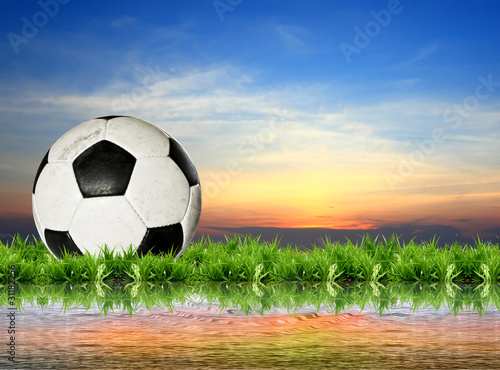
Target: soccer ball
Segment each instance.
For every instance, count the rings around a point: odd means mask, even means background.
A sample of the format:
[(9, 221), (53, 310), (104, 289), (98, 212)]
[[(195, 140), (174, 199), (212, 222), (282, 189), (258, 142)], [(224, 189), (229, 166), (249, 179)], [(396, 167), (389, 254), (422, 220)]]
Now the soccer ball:
[(149, 251), (154, 254), (172, 251), (177, 258), (184, 252), (195, 233), (201, 212), (201, 187), (196, 169), (187, 153), (175, 139), (162, 129), (145, 121), (126, 116), (106, 116), (87, 121), (73, 128), (58, 139), (47, 152), (38, 169), (34, 183), (32, 201), (35, 224), (43, 241), (53, 255), (60, 258), (64, 247), (70, 253), (82, 254), (87, 251), (96, 256), (105, 244), (117, 254), (131, 245), (135, 247), (135, 254), (142, 256)]

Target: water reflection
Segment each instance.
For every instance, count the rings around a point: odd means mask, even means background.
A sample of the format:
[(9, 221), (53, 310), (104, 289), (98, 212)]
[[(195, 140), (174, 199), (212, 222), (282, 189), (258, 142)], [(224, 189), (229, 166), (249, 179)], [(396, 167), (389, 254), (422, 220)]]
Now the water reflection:
[[(22, 313), (16, 320), (16, 369), (35, 368), (115, 369), (142, 368), (264, 369), (281, 368), (299, 369), (341, 368), (402, 369), (425, 368), (500, 368), (500, 311), (494, 306), (498, 287), (492, 285), (485, 294), (484, 287), (396, 286), (388, 287), (363, 284), (335, 287), (291, 283), (257, 287), (250, 285), (184, 285), (127, 287), (119, 284), (112, 289), (103, 288), (94, 296), (96, 287), (55, 286), (51, 287), (20, 286), (16, 296), (22, 303)], [(22, 292), (33, 294), (31, 303)], [(3, 356), (0, 364), (11, 366)], [(342, 311), (337, 310), (336, 303), (342, 306)], [(328, 291), (329, 299), (321, 294)]]

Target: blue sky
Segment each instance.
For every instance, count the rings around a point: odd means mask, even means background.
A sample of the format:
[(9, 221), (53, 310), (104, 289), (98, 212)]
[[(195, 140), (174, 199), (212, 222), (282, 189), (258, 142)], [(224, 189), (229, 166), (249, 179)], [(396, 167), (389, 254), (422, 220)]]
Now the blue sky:
[[(469, 2), (461, 1), (426, 2), (422, 1), (400, 1), (400, 10), (359, 55), (353, 54), (351, 63), (347, 64), (339, 45), (342, 41), (353, 45), (354, 27), (363, 28), (373, 17), (370, 12), (387, 9), (387, 1), (358, 2), (244, 1), (225, 13), (221, 22), (212, 1), (146, 1), (140, 5), (133, 1), (112, 2), (73, 1), (60, 6), (59, 12), (26, 45), (19, 44), (19, 54), (11, 55), (8, 38), (3, 37), (2, 78), (10, 82), (35, 79), (68, 89), (75, 88), (82, 92), (90, 92), (118, 78), (131, 77), (128, 69), (133, 62), (146, 65), (161, 64), (166, 69), (170, 67), (198, 68), (203, 66), (231, 64), (254, 73), (259, 85), (272, 87), (300, 83), (334, 83), (354, 86), (349, 96), (372, 101), (375, 90), (385, 95), (393, 93), (392, 89), (380, 89), (390, 81), (419, 80), (407, 93), (448, 94), (450, 86), (458, 94), (468, 92), (465, 81), (474, 81), (478, 73), (493, 73), (497, 67), (499, 31), (496, 23), (498, 6), (494, 1)], [(11, 32), (21, 35), (22, 17), (32, 20), (34, 14), (42, 9), (35, 1), (12, 3), (2, 13), (2, 34)], [(61, 80), (71, 76), (71, 80), (61, 85)], [(365, 86), (361, 95), (357, 85)]]
[[(128, 114), (160, 125), (185, 145), (198, 169), (205, 190), (201, 227), (279, 226), (284, 227), (376, 228), (399, 223), (450, 225), (467, 234), (497, 230), (500, 201), (499, 155), (500, 88), (494, 84), (500, 80), (498, 13), (500, 5), (493, 1), (293, 1), (248, 0), (194, 1), (61, 1), (40, 1), (2, 3), (0, 15), (0, 157), (0, 222), (0, 234), (15, 232), (12, 225), (26, 225), (31, 215), (30, 187), (40, 160), (55, 140), (74, 125), (95, 117), (110, 114)], [(419, 147), (417, 142), (428, 142), (437, 128), (447, 139), (434, 143), (431, 151), (407, 175), (401, 167)], [(224, 171), (229, 157), (239, 161), (241, 171), (225, 183), (218, 174)], [(262, 201), (260, 209), (237, 199), (242, 192)], [(286, 128), (274, 131), (269, 122), (286, 117)], [(23, 34), (24, 23), (44, 24)], [(479, 104), (467, 110), (457, 110), (466, 102)], [(358, 49), (346, 58), (345, 44)], [(279, 178), (287, 179), (286, 192), (279, 186)], [(332, 216), (326, 208), (337, 207), (339, 213)], [(478, 101), (476, 91), (488, 96)], [(356, 42), (356, 37), (364, 38), (365, 45)], [(280, 173), (274, 180), (268, 174)]]

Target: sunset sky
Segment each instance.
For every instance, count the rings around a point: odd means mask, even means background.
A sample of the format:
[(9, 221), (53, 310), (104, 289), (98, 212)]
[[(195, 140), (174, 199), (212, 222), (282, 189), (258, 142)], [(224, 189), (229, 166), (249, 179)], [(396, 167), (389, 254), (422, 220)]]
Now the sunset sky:
[(32, 219), (31, 194), (36, 169), (50, 146), (66, 131), (84, 121), (105, 115), (129, 115), (160, 125), (184, 146), (199, 171), (204, 201), (198, 232), (219, 235), (245, 227), (269, 228), (379, 229), (410, 225), (409, 233), (415, 235), (431, 226), (450, 227), (460, 236), (468, 238), (477, 234), (490, 239), (500, 235), (500, 89), (500, 4), (495, 1), (302, 1), (294, 0), (114, 1), (45, 0), (1, 3), (0, 21), (0, 236), (16, 233), (36, 233)]

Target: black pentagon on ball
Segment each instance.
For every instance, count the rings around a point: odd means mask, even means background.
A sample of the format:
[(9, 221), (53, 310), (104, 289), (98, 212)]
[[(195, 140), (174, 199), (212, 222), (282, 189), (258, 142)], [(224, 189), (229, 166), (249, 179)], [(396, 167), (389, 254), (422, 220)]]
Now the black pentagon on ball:
[(88, 148), (75, 159), (73, 163), (73, 168), (78, 185), (84, 198), (124, 195), (128, 186), (133, 169), (137, 159), (127, 151), (115, 144), (107, 140), (103, 140)]
[(148, 228), (144, 238), (135, 253), (141, 257), (145, 256), (150, 250), (151, 253), (156, 255), (163, 252), (167, 253), (173, 253), (174, 257), (181, 250), (183, 243), (183, 232), (181, 223), (171, 225), (153, 228)]
[(37, 171), (34, 182), (33, 189), (33, 195), (35, 192), (35, 190), (38, 179), (42, 171), (48, 163), (48, 158), (50, 150), (49, 148), (49, 150), (44, 157), (41, 162)]
[(54, 231), (46, 228), (44, 234), (48, 249), (58, 258), (62, 258), (64, 249), (68, 254), (84, 255), (83, 254), (74, 242), (69, 233), (70, 232)]
[(130, 117), (128, 116), (123, 116), (113, 115), (109, 115), (111, 116), (106, 116), (94, 118), (97, 119), (101, 119), (110, 120), (114, 118), (126, 117)]
[(190, 187), (199, 183), (198, 175), (194, 165), (184, 150), (178, 142), (172, 138), (169, 138), (170, 143), (170, 147), (169, 156), (177, 165), (181, 170), (187, 179)]

